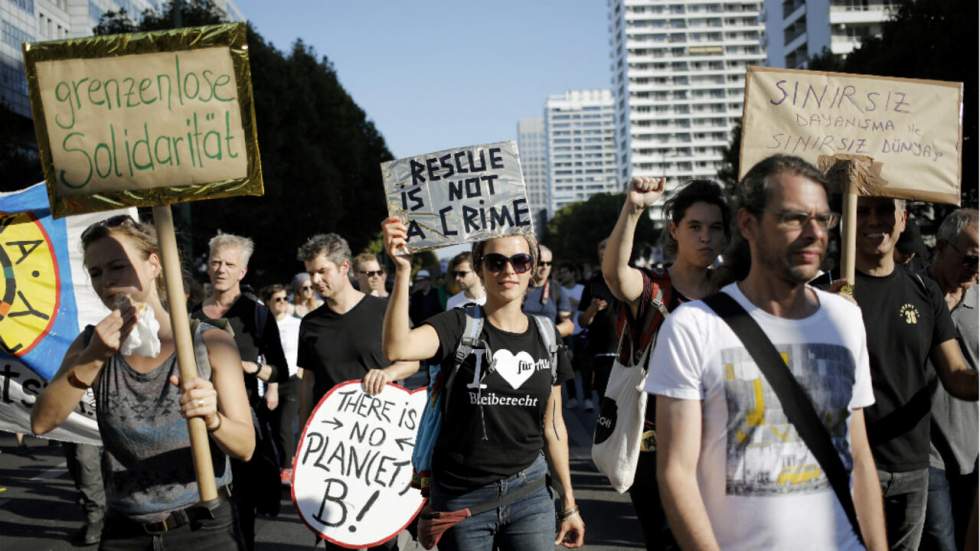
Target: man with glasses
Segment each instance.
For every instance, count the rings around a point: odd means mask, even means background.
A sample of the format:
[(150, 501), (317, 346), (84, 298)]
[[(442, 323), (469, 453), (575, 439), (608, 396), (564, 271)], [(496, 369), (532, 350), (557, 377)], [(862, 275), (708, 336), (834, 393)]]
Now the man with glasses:
[(358, 284), (358, 288), (361, 292), (382, 298), (388, 298), (388, 293), (385, 286), (386, 281), (385, 272), (380, 265), (377, 258), (373, 253), (365, 252), (360, 254), (354, 259), (355, 275)]
[(571, 305), (568, 297), (563, 287), (551, 278), (553, 262), (553, 252), (544, 245), (539, 245), (539, 258), (532, 277), (523, 306), (524, 313), (530, 315), (543, 315), (553, 320), (562, 338), (572, 334), (574, 330), (574, 325), (571, 320)]
[(867, 337), (871, 373), (875, 394), (875, 404), (867, 410), (868, 431), (884, 498), (889, 547), (898, 550), (918, 550), (925, 520), (930, 461), (931, 381), (935, 376), (927, 364), (930, 358), (941, 383), (953, 396), (965, 400), (977, 401), (977, 372), (969, 368), (956, 340), (956, 331), (943, 293), (935, 282), (894, 264), (894, 248), (908, 220), (904, 200), (881, 197), (860, 197), (857, 208), (856, 277), (854, 296), (861, 310)]
[[(931, 442), (926, 520), (921, 548), (946, 550), (963, 549), (969, 517), (977, 487), (978, 433), (978, 405), (953, 398), (945, 389), (937, 385), (932, 396)], [(962, 353), (971, 370), (977, 371), (978, 347), (978, 286), (978, 213), (976, 209), (958, 209), (948, 215), (938, 229), (936, 250), (927, 273), (938, 285), (944, 294), (956, 331), (956, 338)]]
[(467, 251), (454, 256), (449, 265), (449, 273), (460, 288), (460, 292), (448, 298), (446, 310), (450, 310), (471, 303), (483, 306), (486, 300), (485, 290), (479, 277), (473, 269), (471, 252)]
[[(713, 309), (699, 299), (677, 306), (661, 326), (645, 384), (647, 392), (656, 394), (657, 473), (663, 505), (674, 537), (683, 549), (865, 549), (823, 470), (786, 415), (783, 405), (742, 341)], [(745, 310), (780, 354), (785, 366), (809, 397), (841, 457), (863, 538), (870, 550), (886, 549), (879, 486), (865, 431), (863, 411), (874, 399), (858, 307), (840, 296), (818, 290), (808, 284), (819, 270), (838, 216), (829, 210), (826, 179), (816, 168), (797, 157), (773, 156), (752, 166), (738, 187), (737, 234), (748, 243), (752, 263), (747, 277), (720, 290)]]

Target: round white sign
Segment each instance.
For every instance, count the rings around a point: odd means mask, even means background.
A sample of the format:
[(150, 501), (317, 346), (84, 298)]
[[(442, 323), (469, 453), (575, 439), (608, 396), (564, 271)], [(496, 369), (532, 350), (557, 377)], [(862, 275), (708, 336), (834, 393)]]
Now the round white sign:
[(411, 460), (415, 439), (426, 398), (425, 387), (411, 392), (399, 385), (388, 384), (380, 394), (371, 397), (363, 391), (360, 381), (349, 381), (336, 385), (320, 401), (307, 422), (294, 460), (292, 498), (304, 522), (327, 541), (348, 548), (372, 547), (392, 539), (411, 522), (426, 502), (419, 490), (409, 487), (413, 472)]

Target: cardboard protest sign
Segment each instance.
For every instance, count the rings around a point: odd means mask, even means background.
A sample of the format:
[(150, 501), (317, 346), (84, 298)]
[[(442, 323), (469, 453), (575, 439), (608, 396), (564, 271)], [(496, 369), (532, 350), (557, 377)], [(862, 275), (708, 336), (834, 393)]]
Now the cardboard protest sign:
[(516, 142), (508, 141), (453, 149), (382, 163), (381, 168), (384, 182), (389, 215), (403, 217), (408, 227), (408, 253), (513, 234), (534, 232)]
[(262, 183), (244, 23), (156, 32), (113, 35), (28, 44), (23, 47), (36, 132), (52, 210), (55, 216), (130, 206), (150, 206), (237, 195), (262, 195)]
[(424, 387), (413, 392), (391, 383), (379, 395), (372, 397), (363, 392), (360, 381), (349, 381), (336, 386), (323, 397), (307, 423), (294, 459), (292, 489), (293, 500), (304, 522), (324, 539), (341, 546), (351, 548), (371, 547), (392, 539), (412, 521), (425, 503), (419, 490), (410, 487), (412, 472), (411, 456), (426, 396)]
[(877, 195), (954, 204), (960, 203), (962, 135), (961, 111), (963, 92), (961, 83), (760, 67), (749, 67), (746, 79), (740, 162), (740, 178), (758, 161), (775, 154), (787, 154), (801, 157), (816, 165), (819, 157), (843, 154), (870, 157), (880, 169), (879, 185), (862, 188), (862, 194)]

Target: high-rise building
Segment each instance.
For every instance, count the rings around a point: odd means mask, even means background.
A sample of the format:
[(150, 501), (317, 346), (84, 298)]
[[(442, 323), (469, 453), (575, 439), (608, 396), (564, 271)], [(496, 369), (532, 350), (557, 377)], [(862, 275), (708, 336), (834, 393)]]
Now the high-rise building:
[(545, 108), (545, 132), (547, 136), (548, 188), (547, 208), (549, 219), (559, 209), (571, 203), (586, 200), (597, 193), (621, 191), (622, 187), (617, 178), (615, 130), (615, 117), (612, 93), (608, 90), (579, 90), (549, 96)]
[[(668, 193), (679, 184), (694, 178), (715, 178), (725, 147), (729, 144), (731, 129), (741, 118), (746, 66), (764, 64), (765, 54), (761, 46), (763, 27), (759, 19), (762, 3), (758, 0), (608, 0), (613, 92), (615, 103), (619, 182), (624, 183), (632, 176), (667, 177)], [(660, 214), (656, 209), (651, 213), (657, 220)]]
[(517, 125), (517, 140), (520, 157), (522, 172), (527, 189), (530, 210), (535, 217), (535, 224), (539, 222), (541, 212), (547, 210), (548, 185), (547, 162), (547, 145), (545, 133), (544, 119), (540, 117), (520, 119)]
[(826, 49), (837, 55), (845, 56), (858, 47), (864, 37), (881, 35), (881, 23), (891, 18), (897, 8), (897, 0), (784, 0), (766, 2), (762, 16), (766, 31), (764, 43), (768, 56), (768, 65), (775, 67), (805, 68), (808, 59)]
[[(21, 43), (90, 36), (104, 13), (124, 9), (131, 18), (138, 22), (145, 10), (160, 11), (165, 2), (161, 0), (2, 0), (0, 4), (0, 34), (0, 100), (16, 113), (27, 117), (31, 115), (21, 47)], [(226, 12), (228, 21), (245, 20), (234, 0), (218, 0), (214, 3)]]

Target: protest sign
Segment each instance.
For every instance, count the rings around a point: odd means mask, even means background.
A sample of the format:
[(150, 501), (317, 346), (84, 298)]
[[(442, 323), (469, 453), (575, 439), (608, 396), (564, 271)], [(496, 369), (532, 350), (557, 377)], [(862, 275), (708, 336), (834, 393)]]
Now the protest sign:
[(262, 195), (262, 186), (244, 24), (233, 24), (161, 32), (114, 35), (25, 44), (24, 53), (40, 155), (55, 216), (129, 206), (148, 206), (235, 195)]
[(758, 161), (775, 154), (787, 154), (802, 157), (816, 166), (820, 156), (851, 155), (870, 157), (874, 163), (876, 185), (866, 185), (859, 191), (864, 195), (878, 195), (959, 205), (962, 143), (961, 109), (963, 92), (961, 83), (760, 67), (749, 67), (746, 78), (740, 161), (740, 178)]
[(426, 398), (425, 388), (409, 391), (398, 385), (388, 384), (380, 394), (372, 397), (363, 392), (360, 381), (349, 381), (335, 386), (322, 398), (307, 423), (294, 459), (292, 487), (292, 498), (304, 522), (324, 539), (346, 548), (360, 548), (378, 545), (393, 538), (412, 521), (425, 503), (420, 491), (410, 487), (413, 472), (411, 458), (419, 421)]
[(381, 166), (389, 214), (403, 219), (408, 227), (407, 253), (506, 235), (534, 232), (516, 142), (510, 141), (451, 149), (414, 157), (385, 162)]
[[(0, 194), (0, 262), (5, 275), (0, 305), (0, 430), (30, 433), (30, 411), (37, 397), (57, 371), (68, 348), (85, 326), (97, 323), (109, 313), (91, 287), (83, 262), (80, 235), (90, 224), (114, 215), (129, 214), (136, 218), (136, 209), (74, 216), (58, 219), (52, 218), (44, 182), (22, 190)], [(101, 444), (94, 414), (93, 398), (90, 391), (65, 422), (45, 437), (56, 440)]]

